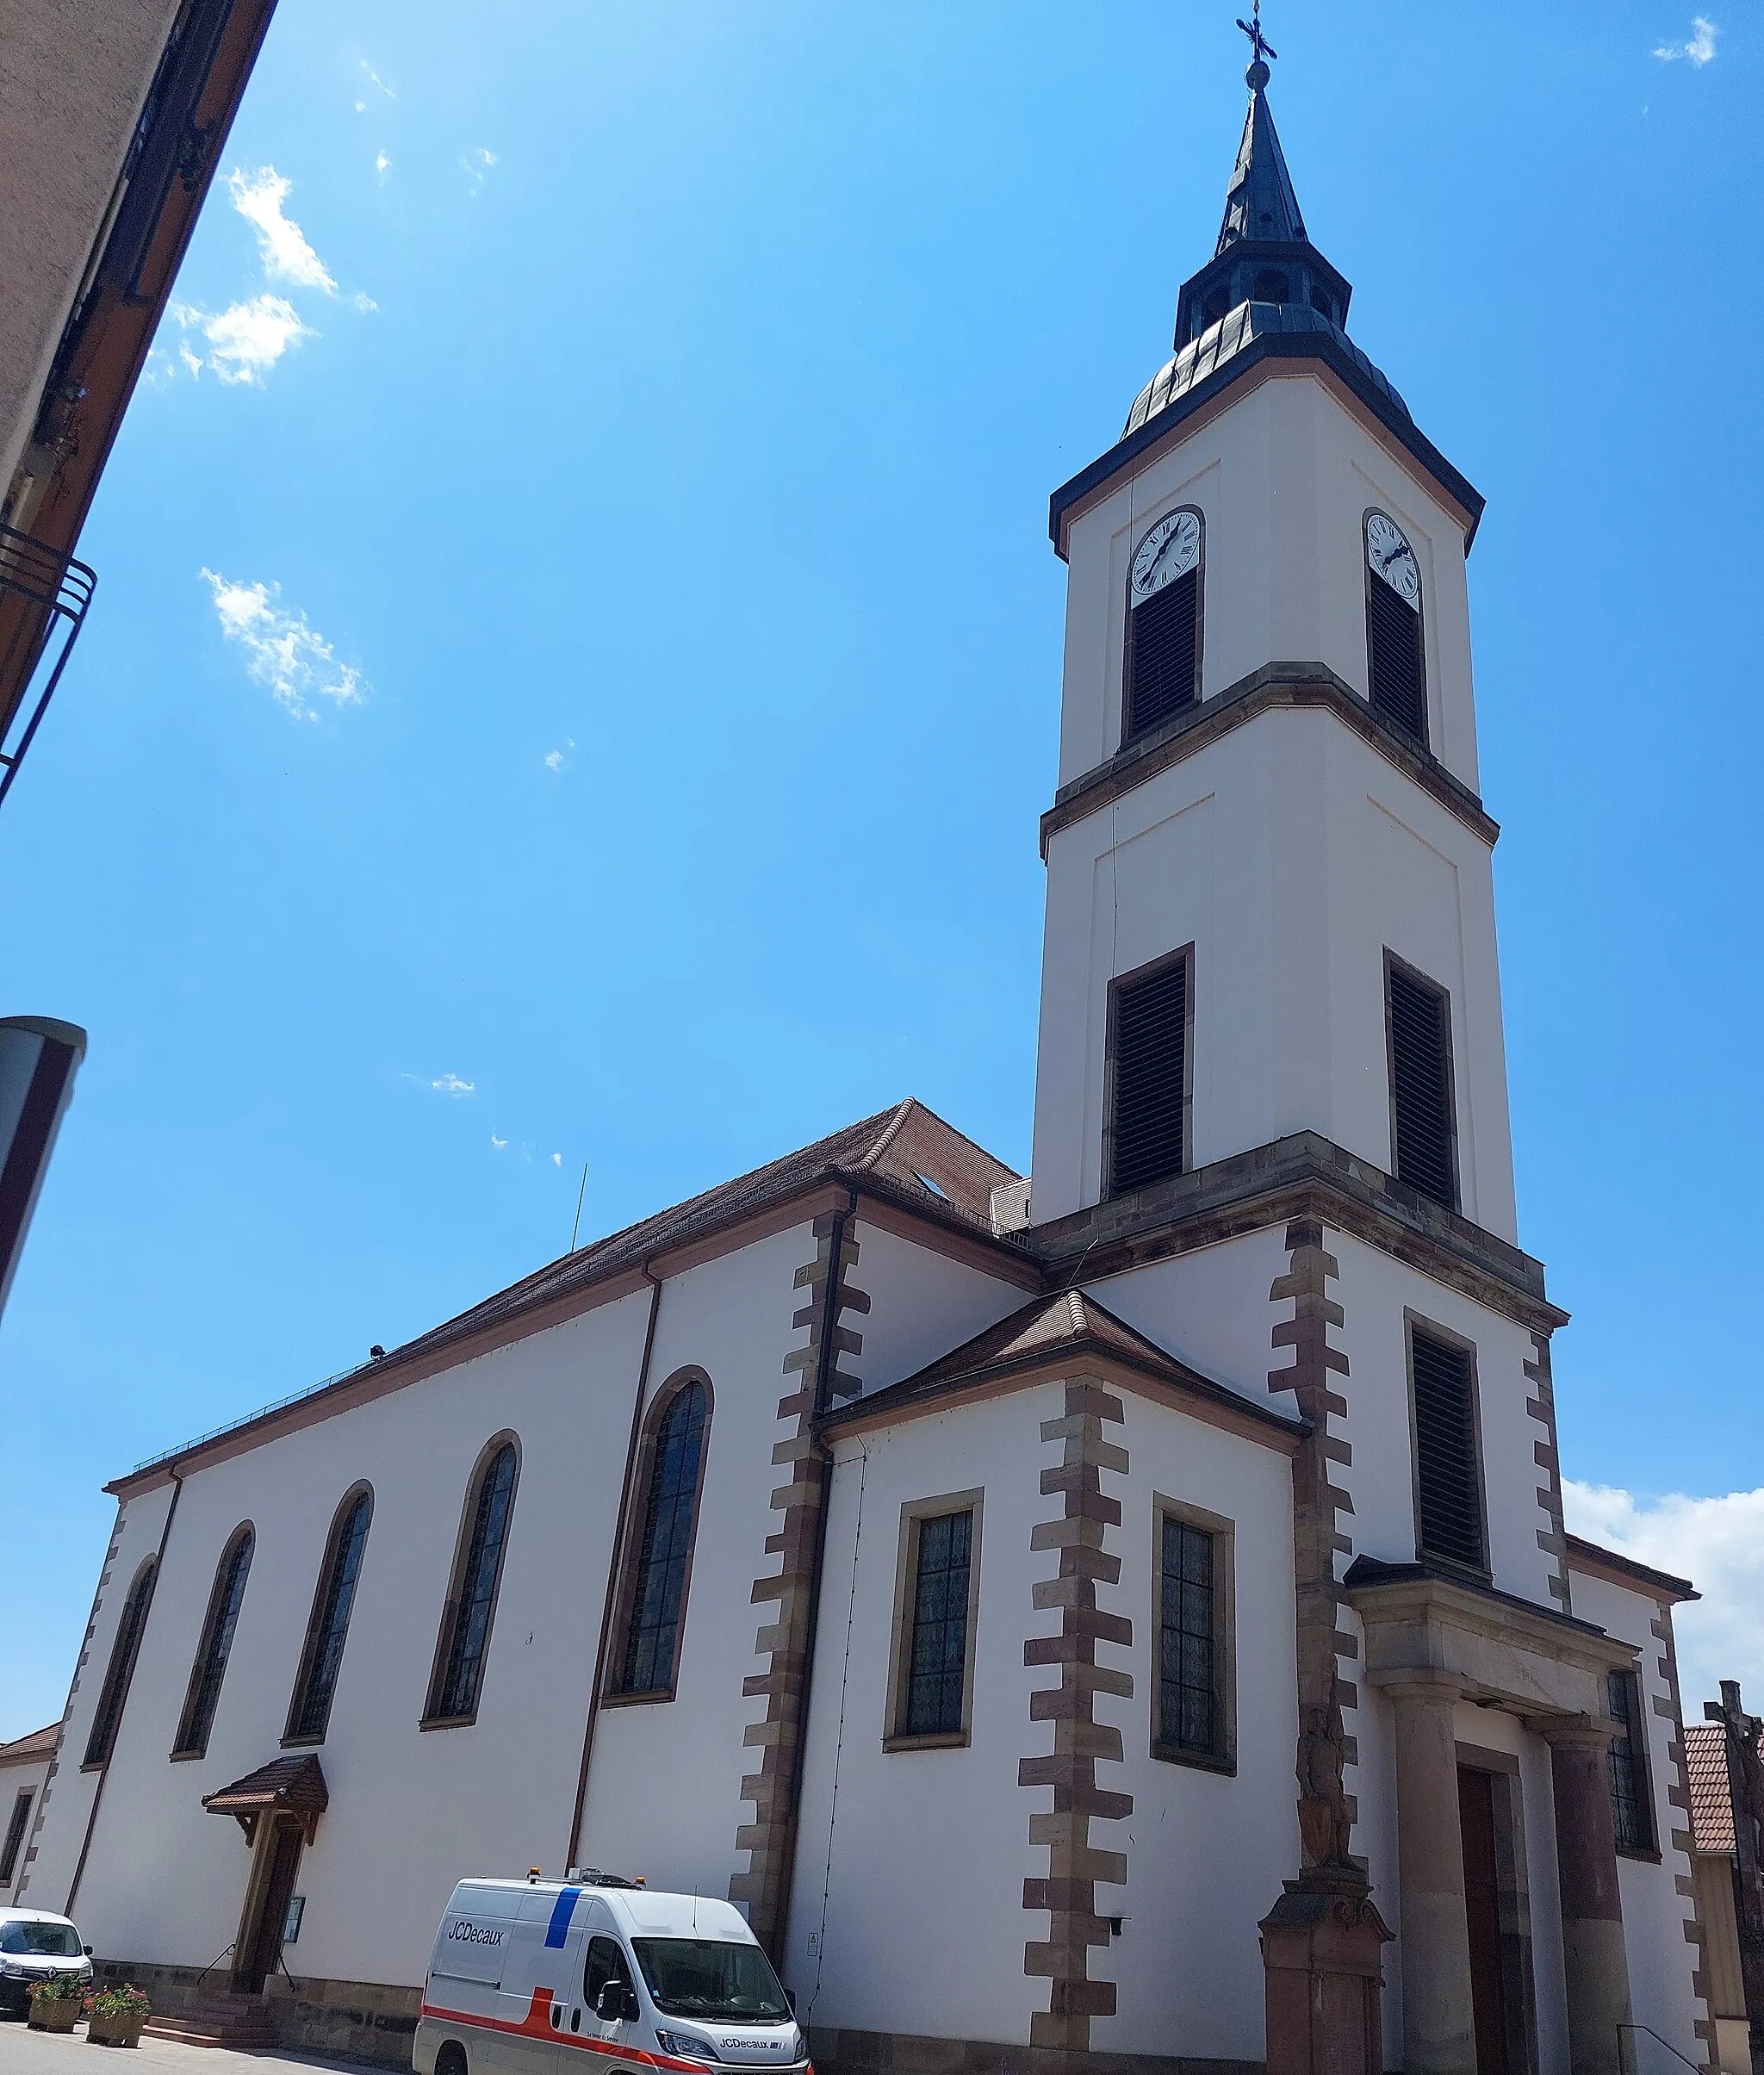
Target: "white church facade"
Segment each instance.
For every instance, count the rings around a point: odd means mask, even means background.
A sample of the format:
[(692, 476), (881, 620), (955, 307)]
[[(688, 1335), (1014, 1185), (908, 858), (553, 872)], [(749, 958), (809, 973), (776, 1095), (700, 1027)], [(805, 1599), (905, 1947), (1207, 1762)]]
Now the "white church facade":
[(1350, 287), (1309, 240), (1269, 113), (1260, 53), (1217, 252), (1181, 291), (1174, 357), (1135, 402), (1122, 438), (1052, 500), (1069, 592), (1058, 789), (1040, 829), (1048, 890), (1032, 1174), (1026, 1181), (911, 1102), (581, 1251), (338, 1381), (120, 1478), (116, 1525), (16, 1898), (74, 1914), (102, 1959), (174, 2001), (261, 1994), (284, 2040), (407, 2061), (431, 1939), (457, 1879), (596, 1867), (741, 1903), (794, 1997), (821, 2071), (1326, 2070), (1332, 2075), (1650, 2075), (1713, 2059), (1699, 1964), (1671, 1614), (1691, 1588), (1565, 1534), (1543, 1268), (1518, 1246), (1492, 885), (1494, 825), (1479, 798), (1465, 562), (1482, 503), (1345, 332)]

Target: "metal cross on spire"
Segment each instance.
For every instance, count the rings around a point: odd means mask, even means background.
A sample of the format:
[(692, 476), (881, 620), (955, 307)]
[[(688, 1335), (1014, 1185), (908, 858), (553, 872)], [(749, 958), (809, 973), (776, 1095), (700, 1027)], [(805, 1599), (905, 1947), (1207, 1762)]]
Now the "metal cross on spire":
[(1235, 24), (1251, 40), (1253, 63), (1260, 64), (1270, 59), (1277, 59), (1278, 53), (1267, 42), (1262, 28), (1259, 17), (1260, 0), (1252, 0), (1252, 12), (1251, 20), (1247, 22), (1239, 17)]

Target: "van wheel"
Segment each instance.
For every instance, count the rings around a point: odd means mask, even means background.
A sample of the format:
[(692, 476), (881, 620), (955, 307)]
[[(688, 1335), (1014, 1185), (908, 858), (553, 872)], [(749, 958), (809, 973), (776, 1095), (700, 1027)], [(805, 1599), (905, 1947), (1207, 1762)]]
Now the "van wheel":
[(435, 2075), (469, 2075), (467, 2058), (464, 2049), (457, 2041), (450, 2041), (444, 2043), (438, 2051), (435, 2064)]

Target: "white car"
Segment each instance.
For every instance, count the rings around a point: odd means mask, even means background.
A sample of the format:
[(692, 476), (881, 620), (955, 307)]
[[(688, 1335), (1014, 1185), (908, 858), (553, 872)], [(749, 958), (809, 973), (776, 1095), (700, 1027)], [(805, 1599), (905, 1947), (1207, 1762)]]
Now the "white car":
[(90, 1985), (93, 1972), (88, 1947), (83, 1947), (74, 1924), (65, 1917), (26, 1909), (0, 1908), (0, 2011), (28, 2015), (30, 1991), (34, 1983), (53, 1975), (77, 1976), (82, 1989)]
[(569, 1881), (470, 1879), (457, 1886), (437, 1935), (412, 2054), (415, 2075), (572, 2075), (612, 2060), (683, 2075), (706, 2075), (707, 2068), (814, 2075), (789, 1999), (742, 1916), (727, 1901), (652, 1891), (637, 1883), (588, 1870)]

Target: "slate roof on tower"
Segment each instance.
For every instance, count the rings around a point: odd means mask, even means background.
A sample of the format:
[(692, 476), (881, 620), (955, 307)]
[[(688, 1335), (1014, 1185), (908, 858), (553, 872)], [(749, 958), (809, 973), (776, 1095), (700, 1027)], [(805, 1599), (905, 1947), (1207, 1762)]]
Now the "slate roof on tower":
[(1419, 430), (1400, 393), (1345, 330), (1352, 287), (1310, 240), (1266, 96), (1270, 69), (1258, 56), (1245, 73), (1251, 96), (1214, 256), (1180, 288), (1172, 356), (1134, 400), (1121, 441), (1053, 494), (1050, 505), (1050, 537), (1063, 556), (1066, 525), (1084, 502), (1125, 466), (1259, 363), (1276, 358), (1322, 362), (1458, 506), (1467, 519), (1466, 545), (1473, 537), (1485, 503), (1479, 493)]

